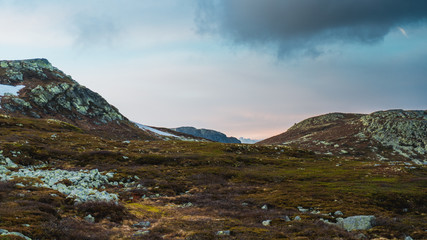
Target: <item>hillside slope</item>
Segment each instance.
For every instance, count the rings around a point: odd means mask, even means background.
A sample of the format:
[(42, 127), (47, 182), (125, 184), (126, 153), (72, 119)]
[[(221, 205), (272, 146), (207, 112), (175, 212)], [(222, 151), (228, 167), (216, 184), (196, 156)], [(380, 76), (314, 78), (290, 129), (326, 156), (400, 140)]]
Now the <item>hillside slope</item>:
[(126, 139), (158, 139), (155, 135), (141, 130), (132, 123), (118, 111), (118, 109), (108, 103), (102, 96), (79, 84), (69, 76), (51, 65), (49, 61), (45, 59), (30, 59), (28, 60), (6, 61), (0, 61), (0, 113), (7, 114), (14, 116), (25, 116), (37, 118), (53, 118), (73, 124), (84, 130), (104, 137)]
[(427, 111), (423, 110), (415, 111), (393, 110), (375, 112), (367, 115), (359, 114), (331, 113), (307, 119), (293, 126), (286, 132), (259, 142), (259, 144), (290, 145), (294, 145), (317, 152), (327, 154), (334, 154), (360, 156), (368, 157), (380, 160), (406, 159), (410, 159), (419, 164), (427, 161)]

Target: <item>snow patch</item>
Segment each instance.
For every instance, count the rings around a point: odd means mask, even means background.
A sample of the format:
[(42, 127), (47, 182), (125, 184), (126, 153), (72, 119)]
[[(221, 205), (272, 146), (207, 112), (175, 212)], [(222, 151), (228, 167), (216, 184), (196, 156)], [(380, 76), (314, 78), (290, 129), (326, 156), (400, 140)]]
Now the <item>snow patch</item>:
[(139, 128), (143, 130), (152, 132), (158, 135), (168, 137), (172, 137), (179, 138), (179, 136), (176, 136), (176, 135), (161, 131), (157, 129), (144, 125), (136, 123), (135, 123)]
[(6, 94), (15, 95), (13, 96), (18, 96), (18, 92), (26, 86), (22, 85), (19, 85), (15, 86), (0, 84), (0, 98)]

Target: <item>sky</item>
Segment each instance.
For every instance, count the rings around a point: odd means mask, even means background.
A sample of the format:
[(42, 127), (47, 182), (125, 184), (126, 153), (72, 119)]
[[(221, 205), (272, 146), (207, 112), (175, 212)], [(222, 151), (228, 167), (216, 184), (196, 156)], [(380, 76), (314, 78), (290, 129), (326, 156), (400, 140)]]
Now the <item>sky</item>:
[(191, 126), (218, 130), (230, 136), (261, 139), (282, 133), (294, 124), (309, 117), (332, 112), (370, 113), (375, 111), (393, 109), (427, 109), (427, 1), (423, 0), (184, 0), (72, 0), (0, 0), (0, 59), (5, 60), (45, 58), (81, 84), (100, 94), (130, 120), (150, 126), (169, 127)]

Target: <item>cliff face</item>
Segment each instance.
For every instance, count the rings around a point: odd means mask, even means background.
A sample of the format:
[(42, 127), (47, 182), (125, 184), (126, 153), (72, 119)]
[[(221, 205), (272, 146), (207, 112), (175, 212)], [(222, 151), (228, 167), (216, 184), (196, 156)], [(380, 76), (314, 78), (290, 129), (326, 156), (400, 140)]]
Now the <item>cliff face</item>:
[(98, 94), (79, 84), (69, 76), (51, 65), (47, 59), (31, 59), (30, 60), (8, 61), (0, 61), (0, 112), (5, 114), (38, 118), (55, 118), (75, 125), (83, 129), (97, 134), (101, 136), (116, 138), (133, 138), (152, 139), (152, 136), (140, 130), (117, 110)]
[(318, 152), (328, 154), (335, 154), (361, 156), (382, 160), (393, 159), (410, 159), (417, 163), (424, 163), (427, 159), (427, 111), (423, 110), (415, 111), (393, 110), (376, 112), (367, 115), (357, 114), (331, 113), (307, 119), (295, 125), (285, 132), (281, 134), (260, 142), (260, 144), (295, 145)]
[(179, 127), (172, 130), (179, 132), (191, 135), (197, 137), (199, 137), (203, 138), (217, 142), (228, 143), (242, 143), (236, 138), (232, 137), (228, 137), (224, 134), (220, 132), (212, 130), (206, 129), (197, 129), (193, 127)]

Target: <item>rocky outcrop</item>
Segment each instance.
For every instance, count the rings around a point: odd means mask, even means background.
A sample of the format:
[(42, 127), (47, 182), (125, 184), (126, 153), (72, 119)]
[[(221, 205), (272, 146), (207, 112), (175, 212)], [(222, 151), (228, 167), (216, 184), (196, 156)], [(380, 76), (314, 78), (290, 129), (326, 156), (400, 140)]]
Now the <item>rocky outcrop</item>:
[(360, 121), (361, 121), (364, 127), (364, 133), (385, 146), (391, 147), (402, 155), (408, 157), (419, 155), (425, 155), (427, 152), (427, 111), (412, 111), (392, 110), (388, 111), (376, 112), (372, 114), (361, 117)]
[(320, 153), (326, 154), (360, 156), (383, 160), (403, 159), (410, 160), (417, 164), (427, 164), (427, 110), (410, 111), (400, 110), (391, 110), (387, 111), (381, 111), (370, 114), (356, 114), (334, 113), (319, 116), (307, 119), (293, 126), (288, 131), (258, 143), (263, 144), (293, 145), (311, 150)]
[[(84, 130), (91, 131), (99, 135), (116, 138), (125, 138), (132, 139), (136, 138), (149, 139), (153, 139), (156, 137), (142, 131), (127, 119), (113, 106), (98, 94), (79, 84), (69, 76), (51, 65), (47, 59), (31, 59), (30, 60), (10, 61), (0, 61), (0, 89), (3, 85), (3, 90), (0, 99), (0, 113), (6, 114), (39, 118), (55, 118), (76, 125)], [(15, 86), (15, 91), (13, 94), (9, 88)]]
[(367, 230), (371, 228), (375, 225), (375, 220), (376, 220), (375, 216), (371, 215), (361, 215), (357, 216), (353, 216), (345, 218), (339, 218), (337, 219), (337, 223), (336, 225), (348, 231), (359, 230)]
[(232, 137), (228, 137), (224, 134), (220, 132), (212, 130), (206, 129), (197, 129), (193, 127), (178, 127), (180, 128), (175, 128), (172, 130), (179, 132), (191, 135), (197, 137), (205, 138), (206, 139), (217, 142), (228, 143), (242, 143), (236, 138)]

